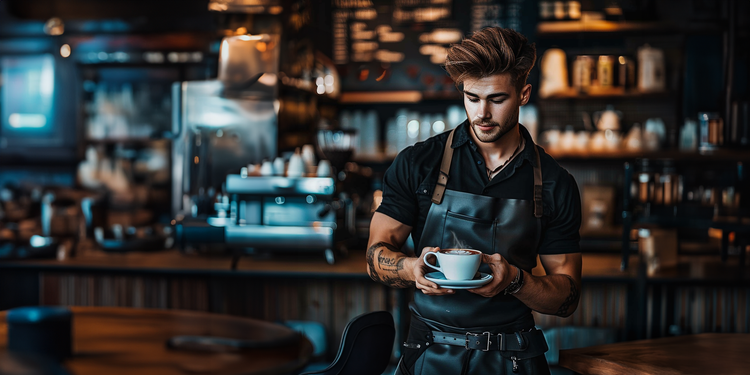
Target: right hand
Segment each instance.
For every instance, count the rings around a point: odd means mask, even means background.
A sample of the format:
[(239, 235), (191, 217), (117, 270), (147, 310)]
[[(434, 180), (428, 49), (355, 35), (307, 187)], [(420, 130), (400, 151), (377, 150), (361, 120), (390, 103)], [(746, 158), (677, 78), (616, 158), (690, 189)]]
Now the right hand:
[(426, 265), (425, 266), (423, 255), (427, 252), (435, 252), (439, 250), (439, 247), (424, 247), (420, 257), (413, 258), (412, 269), (416, 286), (416, 288), (426, 295), (443, 295), (454, 294), (453, 289), (445, 289), (433, 282), (426, 279), (425, 274), (434, 270)]

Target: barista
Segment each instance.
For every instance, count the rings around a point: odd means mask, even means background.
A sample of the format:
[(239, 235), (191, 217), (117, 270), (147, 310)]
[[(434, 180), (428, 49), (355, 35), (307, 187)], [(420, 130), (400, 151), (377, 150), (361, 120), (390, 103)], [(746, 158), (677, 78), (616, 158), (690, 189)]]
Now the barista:
[[(581, 220), (579, 191), (572, 176), (534, 143), (529, 133), (518, 121), (520, 107), (528, 102), (531, 89), (526, 80), (536, 58), (535, 46), (522, 35), (510, 29), (488, 28), (477, 32), (450, 48), (444, 67), (463, 94), (467, 119), (454, 130), (435, 136), (402, 151), (384, 176), (383, 201), (372, 219), (367, 254), (368, 272), (373, 280), (398, 288), (416, 287), (409, 335), (396, 374), (484, 374), (491, 373), (550, 374), (544, 355), (547, 346), (541, 331), (535, 329), (531, 310), (565, 317), (573, 313), (579, 302), (581, 263), (578, 232)], [(467, 290), (450, 289), (424, 278), (429, 270), (419, 256), (422, 252), (457, 246), (473, 248), (483, 251), (481, 271), (494, 277), (489, 283)], [(416, 245), (416, 257), (405, 254), (400, 250), (410, 234)], [(546, 272), (545, 276), (531, 275), (538, 255)]]

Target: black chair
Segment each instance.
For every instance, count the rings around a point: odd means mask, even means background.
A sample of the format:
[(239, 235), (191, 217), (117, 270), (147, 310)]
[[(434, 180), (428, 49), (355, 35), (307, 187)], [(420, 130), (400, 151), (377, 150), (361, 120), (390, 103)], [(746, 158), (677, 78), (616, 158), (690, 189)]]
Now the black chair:
[(352, 319), (347, 325), (344, 330), (341, 343), (336, 358), (327, 368), (317, 371), (304, 373), (300, 375), (381, 375), (390, 362), (395, 335), (395, 328), (393, 319), (390, 313), (385, 311), (378, 311), (362, 314)]

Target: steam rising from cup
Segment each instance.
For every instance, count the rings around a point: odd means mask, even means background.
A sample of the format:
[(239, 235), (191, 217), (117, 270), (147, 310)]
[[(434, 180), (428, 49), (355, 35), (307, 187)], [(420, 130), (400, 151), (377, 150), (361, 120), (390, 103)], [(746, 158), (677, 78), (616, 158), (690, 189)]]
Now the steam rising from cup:
[(451, 231), (451, 233), (453, 237), (453, 242), (454, 246), (451, 248), (460, 249), (471, 249), (471, 248), (466, 242), (459, 240), (455, 232)]

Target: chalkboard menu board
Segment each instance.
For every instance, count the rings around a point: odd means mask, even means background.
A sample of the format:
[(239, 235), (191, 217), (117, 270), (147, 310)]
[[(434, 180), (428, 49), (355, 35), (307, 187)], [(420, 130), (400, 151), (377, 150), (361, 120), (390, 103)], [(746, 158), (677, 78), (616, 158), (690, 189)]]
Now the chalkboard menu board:
[(467, 33), (491, 26), (509, 27), (524, 33), (524, 28), (533, 32), (536, 4), (530, 0), (473, 0), (469, 1), (449, 0), (332, 0), (333, 57), (342, 77), (342, 92), (371, 91), (418, 90), (428, 93), (445, 93), (456, 92), (453, 83), (442, 68), (448, 45), (459, 42)]

